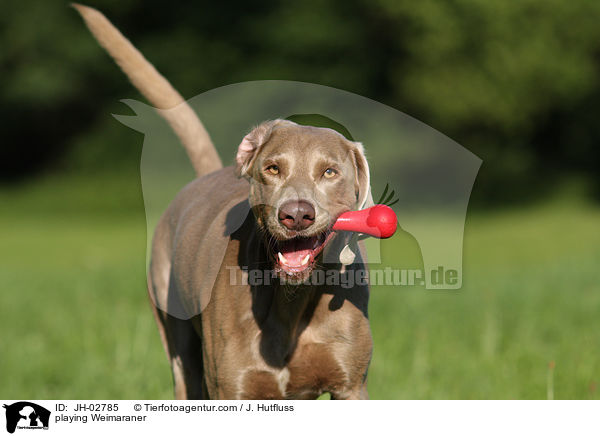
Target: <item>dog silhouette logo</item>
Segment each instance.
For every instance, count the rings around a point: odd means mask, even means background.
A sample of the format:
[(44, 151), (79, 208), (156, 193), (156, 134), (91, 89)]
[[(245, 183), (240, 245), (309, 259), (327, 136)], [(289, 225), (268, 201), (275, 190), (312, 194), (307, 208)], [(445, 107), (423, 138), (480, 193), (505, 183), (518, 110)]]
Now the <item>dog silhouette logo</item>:
[(9, 433), (14, 433), (16, 429), (48, 429), (50, 416), (51, 412), (43, 407), (31, 402), (22, 401), (7, 405), (2, 405), (6, 410), (6, 428)]

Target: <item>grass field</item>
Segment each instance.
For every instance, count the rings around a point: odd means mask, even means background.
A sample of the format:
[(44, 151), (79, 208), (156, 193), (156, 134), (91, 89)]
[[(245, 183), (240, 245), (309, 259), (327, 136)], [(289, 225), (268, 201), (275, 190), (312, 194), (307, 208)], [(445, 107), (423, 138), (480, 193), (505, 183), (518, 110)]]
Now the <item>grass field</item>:
[[(372, 291), (370, 314), (375, 346), (369, 377), (369, 390), (372, 399), (545, 399), (599, 399), (600, 361), (600, 209), (577, 201), (564, 199), (521, 209), (470, 214), (466, 225), (464, 253), (464, 287), (459, 291), (427, 291), (421, 288), (376, 287)], [(170, 374), (145, 293), (145, 220), (138, 179), (134, 175), (90, 178), (78, 177), (46, 178), (17, 189), (0, 191), (0, 375), (0, 398), (102, 399), (172, 398)], [(396, 237), (384, 244), (384, 259), (389, 266), (402, 267), (411, 262), (406, 238)]]

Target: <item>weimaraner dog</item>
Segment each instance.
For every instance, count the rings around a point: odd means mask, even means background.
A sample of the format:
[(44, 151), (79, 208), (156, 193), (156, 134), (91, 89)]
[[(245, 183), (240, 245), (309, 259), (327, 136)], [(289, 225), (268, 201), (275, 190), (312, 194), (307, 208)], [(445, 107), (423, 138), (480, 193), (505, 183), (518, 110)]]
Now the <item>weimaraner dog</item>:
[[(369, 196), (369, 171), (362, 145), (349, 140), (334, 130), (300, 125), (283, 119), (261, 123), (241, 140), (234, 167), (221, 168), (220, 160), (201, 122), (183, 99), (101, 13), (85, 6), (75, 5), (94, 35), (144, 95), (158, 108), (176, 108), (164, 114), (185, 147), (199, 177), (182, 189), (161, 218), (154, 235), (148, 285), (160, 334), (172, 368), (176, 397), (183, 399), (312, 399), (328, 391), (333, 399), (367, 399), (367, 371), (372, 352), (372, 341), (367, 314), (369, 287), (364, 281), (348, 288), (336, 283), (315, 283), (308, 280), (316, 271), (325, 269), (342, 274), (365, 273), (363, 249), (357, 250), (353, 263), (327, 262), (323, 260), (337, 259), (350, 239), (348, 234), (330, 231), (339, 214), (364, 206)], [(241, 207), (251, 210), (232, 231), (227, 231), (228, 216)], [(271, 270), (274, 279), (252, 284), (246, 275), (253, 270)], [(222, 246), (222, 258), (215, 259), (213, 247)]]

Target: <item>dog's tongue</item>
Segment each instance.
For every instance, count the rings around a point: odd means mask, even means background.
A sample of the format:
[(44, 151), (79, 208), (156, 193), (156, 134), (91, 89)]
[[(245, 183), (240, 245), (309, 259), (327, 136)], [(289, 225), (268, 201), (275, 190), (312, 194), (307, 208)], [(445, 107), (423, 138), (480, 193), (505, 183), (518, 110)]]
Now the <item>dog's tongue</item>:
[(315, 242), (315, 238), (305, 238), (301, 239), (296, 239), (280, 242), (279, 246), (280, 252), (284, 258), (288, 266), (301, 266), (306, 263), (306, 256), (311, 254), (313, 250)]

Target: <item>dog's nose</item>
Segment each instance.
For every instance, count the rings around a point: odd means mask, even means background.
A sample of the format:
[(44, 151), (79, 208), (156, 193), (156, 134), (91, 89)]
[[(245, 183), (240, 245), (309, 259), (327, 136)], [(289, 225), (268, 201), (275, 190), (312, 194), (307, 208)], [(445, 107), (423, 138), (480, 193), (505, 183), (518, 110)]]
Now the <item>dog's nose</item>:
[(314, 207), (308, 202), (304, 200), (293, 200), (285, 203), (280, 207), (278, 215), (281, 223), (290, 230), (302, 230), (307, 228), (314, 223), (315, 215)]

